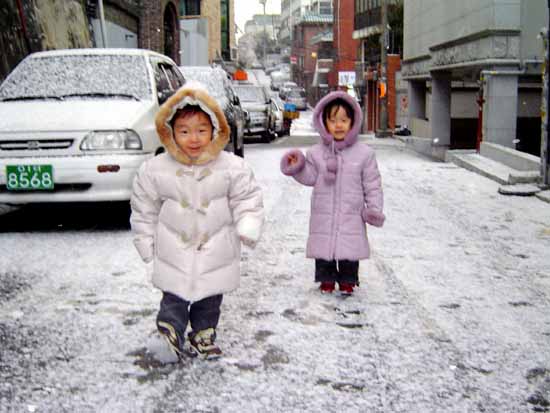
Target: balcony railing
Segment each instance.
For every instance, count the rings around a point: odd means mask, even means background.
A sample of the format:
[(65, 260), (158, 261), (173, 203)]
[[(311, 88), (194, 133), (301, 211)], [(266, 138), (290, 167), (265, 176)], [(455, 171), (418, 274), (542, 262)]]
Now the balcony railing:
[(354, 30), (358, 30), (366, 28), (373, 26), (380, 25), (382, 21), (381, 15), (381, 11), (380, 7), (375, 9), (372, 9), (356, 14), (354, 18)]

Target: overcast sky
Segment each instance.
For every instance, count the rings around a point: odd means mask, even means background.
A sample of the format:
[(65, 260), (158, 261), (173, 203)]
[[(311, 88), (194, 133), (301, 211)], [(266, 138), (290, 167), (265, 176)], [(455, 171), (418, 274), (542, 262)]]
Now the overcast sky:
[[(258, 0), (235, 0), (235, 22), (243, 33), (244, 32), (244, 28), (246, 21), (250, 20), (254, 14), (263, 14), (263, 7)], [(266, 5), (266, 14), (280, 14), (281, 10), (281, 0), (267, 0)], [(236, 34), (238, 38), (242, 33), (240, 32)]]

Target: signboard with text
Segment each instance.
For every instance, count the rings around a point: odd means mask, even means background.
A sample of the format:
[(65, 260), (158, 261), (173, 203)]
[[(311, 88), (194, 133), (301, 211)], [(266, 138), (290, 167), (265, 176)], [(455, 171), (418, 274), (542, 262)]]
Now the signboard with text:
[(356, 73), (353, 71), (341, 71), (339, 72), (338, 73), (338, 85), (341, 86), (354, 85), (355, 83), (356, 77)]

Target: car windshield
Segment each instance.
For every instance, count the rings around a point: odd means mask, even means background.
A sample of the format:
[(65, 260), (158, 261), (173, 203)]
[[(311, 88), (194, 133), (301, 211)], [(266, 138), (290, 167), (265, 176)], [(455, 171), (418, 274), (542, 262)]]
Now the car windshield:
[(74, 55), (66, 56), (56, 55), (31, 58), (25, 60), (19, 64), (0, 87), (0, 100), (59, 99), (81, 97), (88, 99), (94, 99), (106, 97), (118, 97), (142, 100), (153, 99), (145, 60), (142, 56), (132, 55)]
[(235, 85), (235, 89), (239, 97), (242, 101), (249, 102), (259, 102), (264, 103), (265, 99), (261, 88), (255, 86)]
[(291, 91), (287, 94), (291, 97), (296, 98), (305, 98), (306, 96), (305, 91), (301, 90), (289, 90)]
[(187, 81), (188, 80), (193, 80), (202, 83), (206, 88), (209, 94), (213, 96), (217, 101), (223, 104), (227, 99), (225, 92), (225, 79), (223, 78), (224, 74), (206, 67), (179, 67)]

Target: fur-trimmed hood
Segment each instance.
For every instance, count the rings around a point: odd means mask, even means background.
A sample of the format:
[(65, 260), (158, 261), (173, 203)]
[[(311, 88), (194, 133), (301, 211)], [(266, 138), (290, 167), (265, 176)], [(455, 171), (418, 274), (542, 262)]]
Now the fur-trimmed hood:
[[(170, 155), (178, 161), (186, 165), (197, 164), (204, 164), (216, 158), (225, 147), (229, 141), (230, 137), (230, 128), (223, 112), (221, 108), (214, 98), (209, 95), (206, 90), (199, 86), (186, 84), (182, 87), (163, 104), (161, 106), (155, 120), (157, 132), (162, 143)], [(213, 137), (211, 142), (197, 159), (192, 159), (182, 151), (176, 143), (170, 121), (177, 110), (187, 105), (199, 105), (209, 116), (212, 122), (213, 128)]]
[[(336, 91), (328, 94), (319, 101), (315, 107), (313, 115), (313, 125), (322, 138), (322, 142), (326, 145), (331, 145), (333, 141), (337, 150), (353, 145), (357, 140), (361, 127), (363, 118), (361, 108), (355, 99), (345, 91)], [(332, 135), (327, 130), (323, 121), (323, 112), (328, 103), (336, 98), (340, 98), (348, 102), (353, 109), (354, 113), (354, 121), (352, 126), (342, 141), (335, 141)]]

